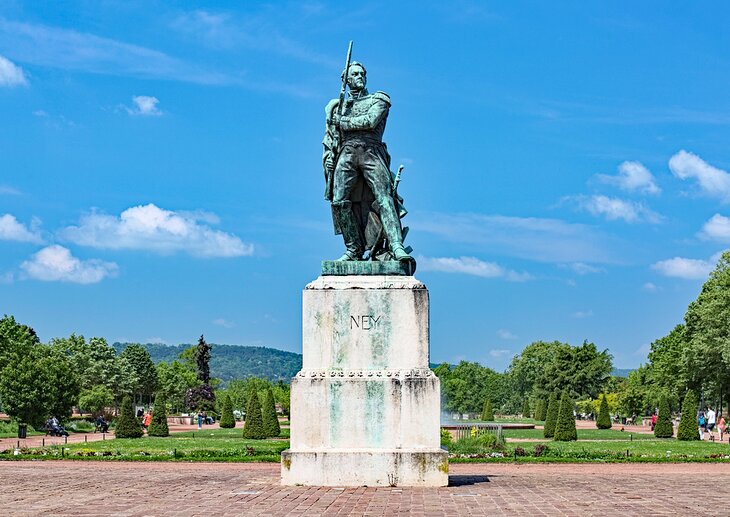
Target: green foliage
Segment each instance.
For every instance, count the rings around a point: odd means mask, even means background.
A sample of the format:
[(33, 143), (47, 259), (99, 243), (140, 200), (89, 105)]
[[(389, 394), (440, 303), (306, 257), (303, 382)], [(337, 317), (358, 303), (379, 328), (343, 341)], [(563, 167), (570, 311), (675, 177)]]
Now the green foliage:
[(212, 346), (207, 343), (206, 342), (203, 335), (201, 335), (195, 350), (195, 358), (197, 369), (197, 376), (202, 384), (210, 384), (210, 368), (209, 364), (211, 357), (211, 352)]
[(156, 396), (150, 424), (148, 430), (148, 435), (156, 437), (165, 437), (169, 436), (169, 429), (167, 421), (167, 417), (166, 402), (164, 393), (160, 392)]
[(85, 412), (89, 412), (96, 416), (102, 414), (106, 408), (112, 406), (114, 403), (114, 393), (102, 383), (89, 389), (82, 391), (79, 397), (79, 408)]
[(577, 432), (575, 422), (573, 401), (570, 396), (568, 390), (564, 390), (561, 397), (559, 411), (554, 433), (554, 440), (559, 441), (572, 441), (577, 440)]
[[(666, 336), (652, 342), (649, 354), (650, 368), (642, 378), (644, 389), (648, 392), (657, 392), (655, 387), (659, 387), (671, 394), (674, 400), (680, 401), (688, 387), (692, 376), (688, 369), (688, 365), (685, 359), (690, 350), (690, 344), (684, 323), (679, 324)], [(643, 405), (647, 408), (657, 406), (647, 400)]]
[(272, 437), (278, 437), (281, 431), (276, 412), (273, 391), (268, 388), (262, 410), (263, 426), (265, 437), (269, 438)]
[(529, 400), (528, 398), (525, 398), (522, 409), (522, 417), (525, 418), (530, 418), (531, 416), (531, 412)]
[(596, 421), (596, 425), (598, 429), (610, 429), (612, 425), (607, 399), (605, 393), (601, 399), (598, 417)]
[(699, 435), (697, 419), (698, 400), (693, 390), (689, 390), (686, 395), (683, 403), (680, 421), (677, 432), (677, 439), (684, 441), (699, 440)]
[(157, 385), (157, 371), (149, 353), (145, 348), (140, 345), (130, 345), (121, 352), (120, 357), (121, 368), (125, 370), (124, 376), (128, 379), (127, 386), (127, 394), (145, 396), (150, 396), (155, 392)]
[(654, 430), (654, 436), (658, 438), (671, 438), (673, 435), (673, 428), (669, 403), (666, 397), (663, 397), (660, 403), (658, 415)]
[(450, 446), (453, 441), (451, 433), (446, 429), (442, 428), (440, 430), (440, 445), (448, 448)]
[(541, 397), (538, 400), (536, 407), (534, 419), (538, 421), (544, 421), (546, 417), (547, 409), (547, 403), (545, 399)]
[[(214, 344), (215, 352), (210, 359), (210, 372), (211, 378), (217, 378), (226, 383), (233, 380), (251, 377), (259, 377), (274, 382), (281, 380), (287, 383), (302, 368), (302, 355), (270, 348), (233, 345)], [(141, 344), (150, 354), (155, 363), (165, 362), (170, 363), (179, 359), (181, 354), (188, 350), (191, 345), (176, 345), (152, 344)], [(112, 345), (119, 353), (130, 344), (124, 343), (116, 343)], [(196, 369), (195, 360), (191, 355), (190, 359), (194, 372)], [(236, 404), (234, 399), (234, 409), (237, 409)]]
[(210, 412), (214, 411), (216, 398), (214, 390), (210, 385), (203, 384), (187, 390), (185, 401), (186, 407), (193, 410), (200, 411)]
[(262, 439), (266, 438), (266, 434), (264, 430), (262, 412), (257, 392), (254, 389), (249, 394), (249, 401), (247, 406), (246, 417), (243, 432), (243, 438), (250, 439)]
[(233, 412), (233, 408), (231, 399), (230, 395), (226, 395), (224, 399), (223, 405), (221, 413), (220, 428), (234, 428), (236, 423)]
[(479, 413), (483, 407), (484, 400), (488, 398), (499, 407), (506, 401), (508, 391), (505, 376), (475, 362), (462, 361), (456, 366), (452, 368), (447, 365), (438, 366), (433, 372), (441, 379), (442, 393), (445, 399), (445, 410), (461, 413)]
[(162, 362), (157, 364), (158, 393), (163, 393), (166, 400), (170, 403), (173, 413), (178, 413), (185, 410), (185, 398), (187, 391), (198, 386), (200, 382), (197, 377), (195, 370), (188, 364), (175, 360), (170, 363)]
[(481, 420), (486, 421), (494, 421), (494, 416), (492, 407), (491, 400), (487, 398), (484, 402), (481, 416)]
[(544, 425), (543, 434), (545, 438), (552, 438), (554, 435), (556, 425), (559, 411), (559, 402), (553, 392), (549, 397)]
[(143, 435), (143, 431), (140, 423), (134, 415), (134, 411), (132, 405), (132, 400), (130, 396), (125, 396), (122, 403), (120, 415), (115, 422), (115, 438), (141, 438)]

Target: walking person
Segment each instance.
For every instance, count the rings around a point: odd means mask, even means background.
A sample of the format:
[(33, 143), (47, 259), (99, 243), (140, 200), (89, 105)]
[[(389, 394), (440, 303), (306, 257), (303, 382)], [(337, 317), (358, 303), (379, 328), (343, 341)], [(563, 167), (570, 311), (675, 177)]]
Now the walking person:
[(723, 415), (721, 413), (719, 419), (717, 426), (718, 428), (719, 439), (721, 443), (723, 439), (723, 433), (725, 432), (726, 422)]
[(202, 427), (203, 417), (202, 412), (199, 411), (197, 415), (198, 429), (202, 429)]
[(704, 440), (704, 435), (706, 428), (706, 418), (704, 410), (700, 410), (697, 417), (698, 427), (700, 438), (700, 440)]
[(709, 439), (712, 441), (715, 441), (714, 430), (716, 423), (716, 412), (709, 406), (706, 415), (706, 428), (709, 434)]

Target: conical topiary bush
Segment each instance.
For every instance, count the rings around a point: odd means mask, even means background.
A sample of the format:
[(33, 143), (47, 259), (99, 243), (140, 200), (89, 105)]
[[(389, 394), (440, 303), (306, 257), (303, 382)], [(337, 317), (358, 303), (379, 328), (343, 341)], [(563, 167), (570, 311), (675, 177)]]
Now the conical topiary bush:
[(158, 393), (155, 398), (155, 402), (153, 410), (152, 417), (148, 430), (148, 436), (163, 437), (169, 436), (169, 430), (166, 413), (166, 400), (163, 393)]
[(253, 388), (249, 395), (249, 402), (248, 402), (245, 422), (243, 430), (243, 438), (252, 439), (262, 439), (266, 438), (263, 425), (262, 413), (257, 391)]
[(116, 421), (115, 432), (115, 438), (139, 438), (143, 436), (143, 430), (141, 425), (137, 418), (134, 415), (134, 411), (132, 405), (132, 401), (129, 396), (125, 396), (123, 400), (119, 417)]
[(544, 398), (540, 398), (537, 403), (535, 411), (535, 417), (534, 415), (535, 420), (540, 421), (544, 421), (546, 416), (547, 406), (546, 402)]
[(235, 418), (233, 412), (232, 405), (232, 401), (230, 395), (226, 394), (223, 404), (221, 415), (220, 426), (222, 428), (235, 428)]
[(658, 415), (654, 430), (655, 437), (660, 438), (671, 438), (673, 435), (673, 426), (671, 418), (671, 413), (669, 403), (666, 397), (662, 397), (660, 402)]
[(263, 422), (263, 427), (266, 437), (279, 437), (281, 431), (275, 407), (275, 403), (272, 389), (268, 388), (262, 412)]
[(687, 393), (683, 402), (681, 416), (679, 426), (677, 432), (677, 439), (686, 441), (695, 440), (699, 440), (699, 435), (697, 419), (697, 415), (698, 401), (693, 391), (689, 390)]
[(605, 394), (603, 394), (601, 399), (598, 416), (596, 423), (597, 429), (610, 429), (612, 426), (609, 409), (607, 401)]
[(482, 421), (494, 421), (494, 416), (491, 401), (490, 399), (486, 399), (484, 403), (481, 418)]
[(531, 416), (531, 410), (529, 400), (528, 398), (525, 398), (523, 405), (522, 412), (522, 417), (525, 418), (530, 418)]
[(577, 440), (577, 435), (574, 412), (574, 405), (572, 400), (567, 391), (568, 390), (564, 390), (561, 397), (559, 411), (554, 434), (554, 440), (559, 441), (573, 441)]
[(553, 438), (559, 410), (559, 403), (555, 394), (551, 394), (548, 401), (546, 415), (544, 423), (544, 431), (543, 433), (545, 438)]

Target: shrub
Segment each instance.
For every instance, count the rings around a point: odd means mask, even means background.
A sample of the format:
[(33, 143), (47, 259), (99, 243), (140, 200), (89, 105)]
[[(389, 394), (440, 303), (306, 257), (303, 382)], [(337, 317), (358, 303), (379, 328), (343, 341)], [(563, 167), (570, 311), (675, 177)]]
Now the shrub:
[(574, 413), (574, 405), (572, 399), (568, 394), (567, 390), (564, 390), (561, 397), (559, 411), (554, 433), (554, 440), (559, 441), (573, 441), (577, 440), (577, 434)]
[(655, 437), (660, 438), (671, 438), (673, 435), (673, 428), (669, 403), (666, 397), (662, 397), (659, 406), (659, 410), (657, 419), (654, 430)]
[(134, 411), (132, 405), (132, 401), (129, 396), (125, 396), (122, 403), (120, 415), (116, 421), (115, 430), (115, 438), (139, 438), (143, 436), (143, 430), (139, 421), (134, 415)]
[(547, 405), (545, 399), (540, 398), (537, 403), (535, 411), (535, 417), (534, 415), (535, 420), (540, 421), (544, 421), (546, 416), (547, 409)]
[(186, 407), (198, 411), (213, 412), (215, 408), (215, 393), (211, 385), (203, 384), (187, 390), (185, 400)]
[(270, 387), (267, 391), (265, 401), (262, 411), (263, 425), (264, 432), (266, 437), (277, 437), (280, 435), (281, 431), (276, 412), (274, 398), (272, 389)]
[(440, 434), (440, 442), (441, 446), (447, 447), (451, 445), (453, 441), (451, 433), (446, 429), (442, 428), (441, 427)]
[(544, 434), (543, 432), (545, 438), (552, 438), (554, 434), (558, 415), (559, 407), (559, 403), (557, 399), (555, 394), (551, 394), (548, 403), (544, 425)]
[(519, 456), (527, 456), (527, 453), (524, 448), (520, 447), (516, 447), (514, 450), (514, 454), (516, 457)]
[(232, 404), (230, 395), (226, 394), (223, 405), (220, 423), (220, 428), (235, 428), (235, 418), (233, 413)]
[(257, 391), (255, 389), (251, 389), (248, 402), (245, 422), (243, 430), (243, 438), (252, 439), (262, 439), (266, 438), (263, 426), (263, 421), (260, 403), (258, 397)]
[(482, 421), (494, 421), (494, 416), (491, 401), (492, 400), (486, 399), (484, 403), (481, 418)]
[(549, 451), (549, 447), (547, 445), (543, 444), (539, 444), (535, 446), (534, 451), (534, 455), (535, 457), (539, 457), (545, 454)]
[(699, 440), (699, 436), (697, 420), (697, 413), (698, 401), (693, 391), (689, 390), (687, 393), (683, 402), (681, 416), (679, 426), (677, 432), (677, 439), (686, 441), (695, 440)]
[(612, 426), (609, 410), (608, 403), (605, 394), (601, 397), (601, 400), (598, 417), (596, 423), (597, 429), (610, 429)]
[(531, 414), (531, 410), (529, 400), (530, 399), (526, 398), (525, 399), (523, 404), (522, 413), (523, 418), (530, 418)]
[(163, 392), (161, 391), (156, 394), (152, 417), (148, 430), (148, 436), (165, 437), (169, 436), (169, 431), (166, 412), (166, 400)]

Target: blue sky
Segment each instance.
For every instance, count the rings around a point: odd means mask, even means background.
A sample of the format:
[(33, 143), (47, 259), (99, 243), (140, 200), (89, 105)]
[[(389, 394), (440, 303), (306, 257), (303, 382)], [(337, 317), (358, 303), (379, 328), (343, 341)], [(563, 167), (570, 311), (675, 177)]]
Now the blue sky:
[(0, 7), (0, 309), (33, 326), (44, 340), (74, 332), (111, 340), (193, 342), (201, 332), (212, 342), (269, 346), (301, 351), (301, 288), (318, 275), (320, 259), (339, 257), (343, 243), (332, 234), (329, 207), (322, 197), (321, 144), (325, 103), (337, 94), (348, 39), (354, 39), (354, 58), (367, 64), (369, 89), (389, 92), (393, 102), (385, 137), (395, 165), (406, 165), (401, 190), (408, 208), (409, 240), (420, 263), (417, 275), (431, 290), (432, 361), (475, 360), (501, 370), (522, 347), (535, 340), (590, 341), (610, 350), (618, 367), (635, 367), (645, 359), (649, 344), (677, 324), (730, 239), (730, 69), (726, 23), (730, 7), (679, 2), (599, 3), (369, 2), (365, 5), (318, 2), (187, 2), (123, 1), (38, 3), (4, 1)]

